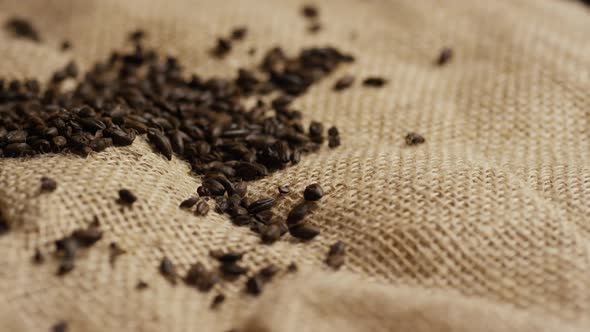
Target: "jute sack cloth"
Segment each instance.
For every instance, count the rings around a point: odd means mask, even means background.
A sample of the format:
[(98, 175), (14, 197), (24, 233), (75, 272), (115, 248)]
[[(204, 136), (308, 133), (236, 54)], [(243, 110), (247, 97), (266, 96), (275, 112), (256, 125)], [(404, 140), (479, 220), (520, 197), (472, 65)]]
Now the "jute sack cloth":
[[(127, 148), (115, 148), (85, 158), (60, 155), (0, 160), (0, 205), (13, 230), (0, 238), (0, 331), (45, 331), (58, 320), (68, 320), (71, 331), (270, 331), (587, 331), (590, 327), (590, 151), (588, 115), (590, 108), (590, 11), (575, 2), (554, 0), (507, 0), (485, 1), (455, 0), (356, 0), (318, 1), (324, 30), (319, 35), (308, 35), (298, 0), (212, 1), (102, 0), (0, 1), (0, 21), (16, 14), (30, 18), (42, 30), (43, 43), (36, 44), (0, 33), (0, 73), (6, 77), (35, 77), (42, 80), (74, 58), (84, 69), (125, 45), (126, 32), (145, 27), (151, 45), (178, 56), (189, 72), (234, 76), (237, 68), (253, 66), (268, 48), (279, 44), (292, 54), (307, 46), (332, 44), (355, 54), (359, 60), (314, 87), (294, 104), (305, 118), (339, 126), (343, 146), (306, 156), (300, 164), (250, 184), (252, 198), (275, 194), (277, 185), (290, 185), (293, 192), (279, 202), (276, 212), (284, 217), (308, 183), (321, 182), (327, 193), (309, 220), (321, 228), (322, 234), (308, 244), (285, 238), (271, 246), (260, 245), (258, 238), (246, 229), (234, 227), (226, 217), (213, 213), (201, 218), (178, 209), (179, 202), (193, 194), (199, 184), (186, 163), (174, 157), (171, 163), (152, 151), (142, 138)], [(246, 250), (245, 264), (254, 270), (272, 262), (283, 268), (295, 261), (301, 269), (294, 275), (279, 275), (258, 299), (243, 295), (243, 281), (222, 284), (206, 295), (183, 285), (171, 286), (158, 273), (157, 267), (164, 254), (173, 260), (182, 274), (196, 261), (215, 267), (207, 252), (212, 249)], [(35, 246), (50, 254), (55, 240), (88, 223), (97, 215), (105, 232), (104, 239), (81, 256), (73, 273), (61, 278), (55, 276), (56, 261), (50, 258), (40, 267), (29, 263)], [(236, 24), (248, 26), (249, 34), (224, 61), (212, 60), (207, 53), (219, 35), (226, 35)], [(349, 73), (361, 78), (379, 74), (390, 81), (382, 90), (357, 86), (340, 94), (330, 90), (337, 76)], [(322, 264), (329, 246), (339, 239), (348, 245), (346, 265), (334, 273)], [(115, 203), (118, 188), (132, 189), (140, 199), (131, 209), (123, 209)], [(449, 65), (440, 69), (431, 65), (443, 46), (451, 46), (457, 55)], [(38, 195), (39, 179), (45, 175), (56, 179), (60, 187), (52, 194)], [(113, 268), (109, 265), (108, 244), (115, 241), (127, 251)], [(426, 144), (406, 148), (402, 137), (411, 130), (425, 135)], [(220, 291), (229, 298), (218, 311), (209, 310), (210, 300)], [(75, 45), (71, 52), (61, 53), (57, 47), (64, 38)], [(140, 278), (150, 285), (140, 292), (134, 287)], [(252, 46), (259, 51), (253, 56), (246, 55)]]

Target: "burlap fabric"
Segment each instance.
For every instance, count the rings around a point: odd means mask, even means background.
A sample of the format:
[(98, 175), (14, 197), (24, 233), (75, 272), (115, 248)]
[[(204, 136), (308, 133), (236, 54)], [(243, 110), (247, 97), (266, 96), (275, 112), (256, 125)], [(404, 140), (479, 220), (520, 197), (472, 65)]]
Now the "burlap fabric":
[[(74, 156), (52, 155), (23, 160), (0, 160), (0, 204), (14, 230), (0, 239), (0, 324), (2, 331), (45, 331), (58, 320), (68, 320), (72, 331), (224, 331), (234, 327), (240, 331), (580, 331), (590, 328), (590, 149), (588, 115), (590, 108), (590, 11), (575, 2), (551, 0), (505, 0), (485, 1), (453, 0), (346, 0), (320, 2), (323, 33), (308, 35), (298, 0), (208, 1), (106, 0), (0, 1), (0, 21), (14, 14), (31, 18), (42, 29), (42, 45), (0, 34), (1, 76), (45, 78), (73, 58), (85, 68), (123, 45), (127, 32), (140, 26), (148, 31), (150, 44), (178, 56), (191, 72), (227, 75), (259, 61), (262, 51), (279, 44), (294, 53), (305, 46), (332, 44), (356, 54), (358, 61), (322, 82), (294, 104), (308, 120), (314, 119), (339, 126), (344, 143), (340, 148), (309, 155), (298, 165), (251, 184), (252, 197), (274, 194), (278, 184), (289, 184), (294, 191), (278, 205), (277, 213), (285, 215), (307, 183), (320, 182), (328, 193), (310, 219), (323, 233), (307, 245), (286, 239), (266, 247), (249, 230), (233, 227), (226, 217), (213, 213), (199, 218), (177, 208), (179, 202), (194, 193), (200, 181), (189, 174), (189, 166), (175, 158), (169, 163), (139, 139), (132, 147), (114, 149), (82, 159)], [(184, 271), (197, 260), (214, 267), (207, 254), (210, 249), (246, 249), (245, 264), (254, 269), (271, 262), (284, 267), (294, 260), (301, 267), (297, 275), (279, 277), (258, 300), (242, 294), (243, 281), (218, 286), (229, 298), (218, 312), (208, 308), (215, 291), (205, 295), (183, 285), (171, 286), (158, 274), (157, 265), (166, 254)], [(36, 246), (50, 253), (54, 240), (90, 222), (95, 214), (102, 223), (106, 237), (80, 258), (77, 268), (64, 278), (55, 277), (55, 260), (36, 267), (28, 262)], [(211, 60), (207, 52), (216, 39), (237, 24), (249, 26), (249, 36), (223, 61)], [(354, 88), (341, 94), (330, 91), (336, 77), (347, 72), (360, 77), (379, 73), (390, 81), (384, 89)], [(340, 239), (348, 245), (347, 263), (340, 272), (331, 272), (322, 264), (329, 245)], [(130, 188), (140, 197), (133, 209), (121, 209), (115, 202), (118, 188)], [(431, 65), (441, 47), (449, 45), (457, 52), (452, 64), (439, 69)], [(51, 195), (37, 195), (40, 176), (48, 175), (59, 181), (59, 189)], [(109, 265), (108, 243), (115, 241), (128, 251), (113, 268)], [(409, 130), (424, 134), (427, 144), (407, 148), (402, 139)], [(63, 38), (71, 39), (75, 48), (68, 54), (57, 50)], [(134, 289), (139, 278), (148, 282), (151, 288), (140, 292)], [(260, 50), (253, 58), (246, 54), (252, 45)]]

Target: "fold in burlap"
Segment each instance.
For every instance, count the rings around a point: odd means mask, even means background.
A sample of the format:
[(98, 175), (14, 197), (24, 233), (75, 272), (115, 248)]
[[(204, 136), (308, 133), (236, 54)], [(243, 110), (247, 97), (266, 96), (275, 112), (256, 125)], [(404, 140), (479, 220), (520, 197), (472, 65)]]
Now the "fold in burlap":
[[(15, 14), (31, 18), (42, 30), (42, 45), (0, 34), (1, 75), (45, 79), (73, 57), (84, 69), (123, 45), (127, 32), (140, 26), (148, 31), (150, 44), (179, 57), (188, 71), (204, 74), (233, 75), (238, 67), (256, 64), (263, 51), (277, 44), (294, 53), (305, 46), (332, 44), (355, 54), (359, 60), (322, 82), (293, 104), (309, 119), (339, 126), (344, 145), (308, 156), (298, 165), (251, 184), (252, 197), (275, 194), (277, 185), (290, 184), (293, 193), (281, 200), (276, 213), (284, 216), (307, 184), (318, 181), (328, 193), (310, 220), (322, 229), (321, 235), (306, 245), (286, 238), (271, 246), (260, 245), (258, 237), (215, 213), (199, 218), (177, 208), (179, 202), (194, 193), (199, 183), (185, 163), (175, 158), (169, 163), (140, 139), (131, 147), (111, 149), (84, 159), (73, 156), (51, 155), (23, 160), (0, 160), (0, 205), (14, 229), (0, 239), (0, 320), (4, 330), (46, 331), (57, 320), (67, 320), (73, 331), (248, 331), (570, 331), (590, 327), (590, 149), (588, 114), (590, 110), (590, 11), (575, 2), (552, 0), (469, 1), (465, 0), (347, 0), (319, 2), (324, 32), (311, 36), (299, 11), (301, 3), (295, 0), (217, 1), (96, 0), (0, 1), (0, 21)], [(243, 281), (223, 284), (207, 295), (181, 285), (172, 287), (156, 271), (161, 256), (168, 255), (183, 273), (196, 260), (214, 266), (207, 254), (210, 249), (246, 249), (245, 264), (254, 269), (271, 262), (285, 268), (293, 260), (302, 268), (296, 276), (281, 276), (256, 300), (243, 294)], [(98, 215), (106, 237), (81, 257), (75, 271), (61, 279), (55, 276), (56, 262), (51, 259), (40, 267), (28, 263), (35, 247), (50, 253), (53, 241), (93, 220)], [(247, 25), (250, 34), (224, 61), (211, 60), (207, 52), (218, 36), (227, 34), (235, 25)], [(354, 88), (338, 94), (330, 90), (335, 78), (347, 72), (360, 78), (376, 74), (390, 79), (383, 89)], [(329, 272), (322, 262), (329, 246), (338, 239), (348, 244), (347, 262), (340, 272)], [(115, 202), (118, 188), (131, 188), (140, 199), (131, 209), (121, 209)], [(431, 65), (443, 46), (453, 46), (456, 56), (448, 66), (439, 69)], [(37, 196), (40, 176), (55, 177), (60, 187), (53, 194)], [(113, 268), (109, 265), (108, 244), (114, 240), (128, 251)], [(427, 144), (407, 148), (402, 138), (409, 130), (424, 134)], [(209, 310), (209, 302), (219, 290), (229, 298), (218, 311)], [(67, 38), (73, 41), (73, 52), (58, 52), (58, 43)], [(151, 286), (142, 292), (133, 288), (140, 278)], [(246, 54), (252, 45), (259, 50), (253, 58)]]

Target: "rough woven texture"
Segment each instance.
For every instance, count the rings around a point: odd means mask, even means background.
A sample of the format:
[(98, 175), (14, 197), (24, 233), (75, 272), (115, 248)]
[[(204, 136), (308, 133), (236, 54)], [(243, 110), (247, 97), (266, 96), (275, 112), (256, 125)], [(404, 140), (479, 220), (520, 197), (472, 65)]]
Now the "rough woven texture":
[[(14, 14), (30, 17), (42, 31), (43, 45), (15, 39), (0, 31), (1, 76), (46, 78), (74, 57), (84, 68), (123, 45), (126, 33), (138, 27), (147, 28), (150, 43), (178, 56), (188, 69), (205, 74), (230, 74), (259, 60), (262, 51), (279, 44), (294, 53), (304, 46), (332, 44), (357, 55), (358, 61), (315, 87), (295, 103), (307, 120), (314, 119), (339, 126), (344, 144), (339, 148), (310, 155), (299, 164), (252, 184), (252, 197), (274, 194), (278, 185), (289, 184), (293, 189), (276, 210), (284, 216), (309, 182), (322, 183), (328, 194), (310, 220), (322, 229), (322, 235), (306, 245), (286, 238), (272, 246), (262, 246), (254, 233), (232, 226), (225, 216), (196, 217), (176, 207), (194, 192), (200, 180), (188, 174), (189, 166), (175, 158), (170, 162), (155, 154), (142, 139), (129, 148), (117, 148), (85, 158), (51, 155), (23, 160), (0, 160), (0, 203), (15, 230), (0, 239), (0, 319), (6, 331), (45, 331), (58, 320), (68, 320), (73, 331), (224, 331), (233, 327), (243, 331), (565, 331), (590, 328), (590, 146), (588, 115), (590, 108), (590, 11), (575, 2), (551, 0), (365, 0), (320, 1), (324, 31), (316, 36), (308, 35), (298, 0), (207, 0), (197, 1), (119, 0), (7, 1), (0, 1), (0, 21)], [(219, 286), (229, 299), (217, 313), (207, 309), (215, 291), (205, 295), (183, 285), (172, 287), (156, 272), (160, 258), (167, 254), (183, 273), (196, 260), (214, 266), (207, 254), (210, 249), (246, 249), (246, 265), (255, 268), (271, 262), (284, 267), (294, 260), (302, 267), (299, 276), (281, 277), (258, 300), (242, 295), (243, 281)], [(77, 268), (65, 278), (55, 277), (55, 260), (38, 267), (28, 263), (35, 246), (50, 252), (54, 240), (90, 222), (95, 214), (101, 219), (106, 237), (80, 259)], [(223, 62), (210, 59), (207, 53), (217, 35), (227, 34), (236, 23), (249, 26), (249, 35)], [(340, 94), (330, 91), (335, 78), (348, 72), (360, 77), (378, 73), (391, 81), (382, 89), (353, 88)], [(340, 273), (329, 272), (322, 262), (330, 244), (340, 239), (348, 244), (348, 260)], [(131, 188), (140, 198), (130, 210), (114, 204), (118, 188)], [(452, 46), (457, 55), (447, 67), (437, 68), (432, 65), (441, 47)], [(108, 260), (108, 243), (115, 240), (128, 251), (112, 269)], [(42, 175), (54, 177), (60, 185), (54, 194), (36, 195)], [(410, 130), (425, 135), (426, 145), (406, 147), (402, 138)], [(66, 54), (57, 50), (64, 37), (73, 40), (74, 50)], [(149, 282), (150, 288), (141, 292), (134, 289), (139, 278)], [(251, 45), (259, 48), (256, 57), (246, 56)]]

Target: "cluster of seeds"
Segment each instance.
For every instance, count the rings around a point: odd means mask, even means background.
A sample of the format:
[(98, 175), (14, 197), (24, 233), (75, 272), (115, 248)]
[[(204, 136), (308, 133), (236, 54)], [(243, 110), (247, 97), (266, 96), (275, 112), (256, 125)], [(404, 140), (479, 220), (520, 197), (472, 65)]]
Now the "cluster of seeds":
[[(72, 271), (75, 266), (75, 261), (77, 254), (80, 249), (88, 248), (92, 246), (97, 242), (102, 239), (103, 233), (100, 229), (100, 225), (97, 219), (87, 228), (75, 230), (69, 235), (55, 242), (56, 252), (60, 260), (59, 266), (57, 271), (57, 275), (64, 275)], [(42, 255), (38, 250), (35, 254), (34, 259), (37, 262), (43, 262)]]
[[(216, 78), (203, 79), (196, 75), (184, 78), (178, 60), (171, 56), (160, 62), (154, 50), (146, 50), (139, 41), (134, 41), (134, 49), (127, 53), (113, 53), (109, 60), (97, 64), (86, 74), (73, 91), (62, 91), (61, 82), (76, 77), (78, 70), (73, 62), (55, 73), (46, 90), (42, 91), (37, 80), (0, 82), (0, 156), (17, 157), (54, 152), (71, 152), (85, 156), (93, 151), (99, 152), (109, 147), (130, 145), (138, 135), (146, 134), (154, 149), (170, 160), (173, 152), (190, 163), (197, 174), (222, 174), (231, 181), (240, 180), (250, 181), (262, 177), (291, 163), (297, 163), (301, 155), (319, 150), (322, 133), (315, 131), (310, 135), (302, 125), (300, 112), (289, 107), (295, 97), (306, 92), (310, 86), (329, 74), (342, 64), (353, 61), (352, 57), (330, 47), (306, 49), (295, 57), (289, 57), (278, 47), (267, 52), (258, 70), (240, 69), (235, 79)], [(260, 97), (274, 92), (279, 94), (269, 105)], [(259, 97), (254, 106), (246, 106), (248, 101)]]
[[(0, 157), (8, 158), (50, 153), (74, 153), (84, 156), (110, 147), (128, 146), (140, 135), (145, 135), (154, 150), (169, 161), (174, 155), (189, 162), (193, 172), (202, 176), (202, 184), (196, 191), (196, 195), (179, 203), (181, 209), (194, 209), (196, 215), (206, 215), (209, 211), (208, 199), (213, 198), (216, 212), (228, 214), (235, 225), (248, 227), (259, 235), (263, 243), (272, 244), (286, 234), (307, 241), (318, 235), (321, 230), (304, 220), (324, 194), (320, 184), (309, 185), (303, 193), (304, 201), (294, 206), (284, 222), (274, 217), (272, 211), (277, 198), (269, 197), (254, 199), (248, 198), (248, 183), (300, 161), (302, 155), (318, 151), (327, 138), (323, 124), (312, 121), (307, 129), (303, 126), (301, 113), (290, 106), (294, 99), (343, 64), (353, 62), (353, 57), (331, 47), (306, 49), (294, 57), (289, 57), (279, 48), (273, 48), (265, 55), (257, 68), (239, 70), (236, 78), (201, 78), (195, 74), (185, 78), (178, 60), (172, 57), (161, 59), (154, 50), (146, 49), (143, 43), (146, 34), (137, 30), (129, 35), (132, 51), (113, 53), (107, 61), (98, 63), (86, 73), (72, 90), (62, 89), (62, 83), (80, 76), (76, 64), (71, 62), (53, 74), (45, 89), (35, 80), (0, 82)], [(220, 262), (218, 270), (209, 270), (199, 263), (192, 265), (182, 279), (184, 283), (201, 291), (209, 291), (221, 280), (232, 280), (248, 273), (248, 269), (238, 263), (244, 254), (211, 252), (212, 256)], [(57, 274), (63, 276), (73, 270), (80, 250), (90, 247), (103, 238), (99, 223), (95, 221), (86, 228), (76, 230), (55, 242), (58, 261)], [(279, 270), (272, 264), (247, 277), (245, 292), (257, 296)], [(178, 282), (177, 269), (171, 260), (164, 257), (158, 270), (172, 285)], [(117, 203), (130, 208), (140, 200), (130, 189), (119, 189)], [(58, 189), (57, 181), (43, 176), (40, 181), (40, 193), (49, 193)], [(114, 242), (109, 245), (109, 262), (114, 268), (117, 258), (127, 252)], [(327, 132), (329, 147), (334, 148), (341, 144), (338, 129), (332, 126)], [(33, 255), (34, 264), (43, 264), (46, 258), (38, 248)], [(231, 40), (240, 40), (246, 34), (246, 29), (234, 29)], [(218, 307), (225, 297), (219, 293), (211, 307)], [(289, 186), (279, 186), (279, 196), (290, 192)], [(137, 290), (147, 289), (148, 285), (139, 280)], [(293, 263), (286, 272), (296, 271)], [(279, 95), (265, 102), (272, 93)], [(4, 230), (9, 225), (0, 219)], [(255, 103), (247, 107), (250, 99)]]
[[(96, 64), (79, 79), (79, 69), (73, 61), (55, 72), (44, 87), (35, 79), (0, 81), (0, 158), (17, 158), (50, 153), (73, 153), (84, 156), (113, 147), (130, 146), (138, 136), (145, 135), (153, 150), (169, 161), (175, 156), (189, 163), (193, 172), (202, 177), (202, 184), (193, 196), (179, 203), (179, 208), (186, 210), (194, 209), (194, 215), (203, 216), (209, 213), (209, 200), (213, 200), (216, 212), (229, 215), (233, 224), (249, 228), (259, 235), (262, 243), (271, 245), (287, 233), (302, 241), (308, 241), (320, 234), (320, 229), (307, 221), (306, 216), (317, 207), (318, 201), (325, 195), (322, 187), (316, 183), (307, 186), (302, 194), (303, 200), (292, 207), (285, 221), (275, 217), (272, 209), (280, 196), (291, 192), (289, 185), (278, 186), (278, 197), (266, 197), (255, 199), (248, 197), (248, 183), (299, 162), (303, 155), (318, 151), (326, 140), (324, 124), (312, 120), (307, 129), (303, 124), (301, 112), (291, 107), (292, 102), (312, 86), (344, 65), (354, 62), (354, 57), (333, 47), (309, 48), (292, 57), (276, 46), (265, 53), (257, 67), (241, 68), (234, 77), (201, 77), (195, 74), (187, 75), (176, 57), (162, 56), (145, 45), (145, 31), (137, 30), (129, 35), (129, 50), (113, 52), (109, 58)], [(172, 260), (164, 256), (158, 270), (171, 284), (176, 285), (180, 279), (189, 286), (206, 293), (222, 280), (234, 280), (246, 274), (245, 292), (257, 296), (281, 269), (272, 264), (252, 273), (240, 263), (245, 253), (212, 251), (209, 255), (220, 263), (217, 269), (208, 269), (201, 263), (194, 263), (181, 279)], [(55, 242), (56, 254), (59, 260), (57, 275), (65, 275), (74, 269), (78, 251), (94, 246), (104, 235), (96, 218), (87, 228), (79, 229)], [(5, 25), (5, 29), (20, 38), (41, 42), (40, 33), (27, 19), (13, 17)], [(218, 59), (231, 53), (233, 43), (242, 41), (247, 35), (246, 27), (237, 27), (226, 37), (220, 37), (210, 54)], [(329, 248), (325, 261), (330, 268), (339, 269), (345, 261), (345, 244), (339, 240)], [(320, 32), (319, 8), (308, 4), (301, 9), (312, 33)], [(117, 203), (130, 208), (140, 199), (130, 189), (119, 189)], [(333, 85), (333, 90), (340, 92), (353, 86), (356, 77), (344, 74)], [(337, 148), (341, 143), (339, 130), (333, 126), (327, 130), (328, 148)], [(118, 258), (127, 252), (113, 241), (109, 246), (109, 262), (114, 267)], [(362, 79), (362, 85), (371, 88), (384, 87), (388, 81), (376, 75)], [(58, 188), (57, 182), (44, 176), (40, 182), (40, 193), (51, 193)], [(451, 49), (445, 48), (434, 63), (440, 67), (449, 62), (453, 54)], [(410, 132), (405, 138), (407, 146), (425, 143), (424, 137)], [(211, 308), (216, 309), (225, 301), (225, 295), (218, 294), (212, 299)], [(32, 259), (35, 264), (42, 264), (46, 260), (41, 250), (36, 249)], [(0, 209), (0, 234), (9, 231), (9, 225)], [(60, 322), (54, 326), (53, 331), (67, 331), (67, 323)], [(140, 279), (135, 288), (142, 291), (150, 286)], [(73, 46), (66, 40), (59, 46), (63, 52)], [(64, 89), (63, 82), (75, 81), (74, 89)], [(293, 263), (286, 268), (287, 273), (297, 272), (297, 266)]]

